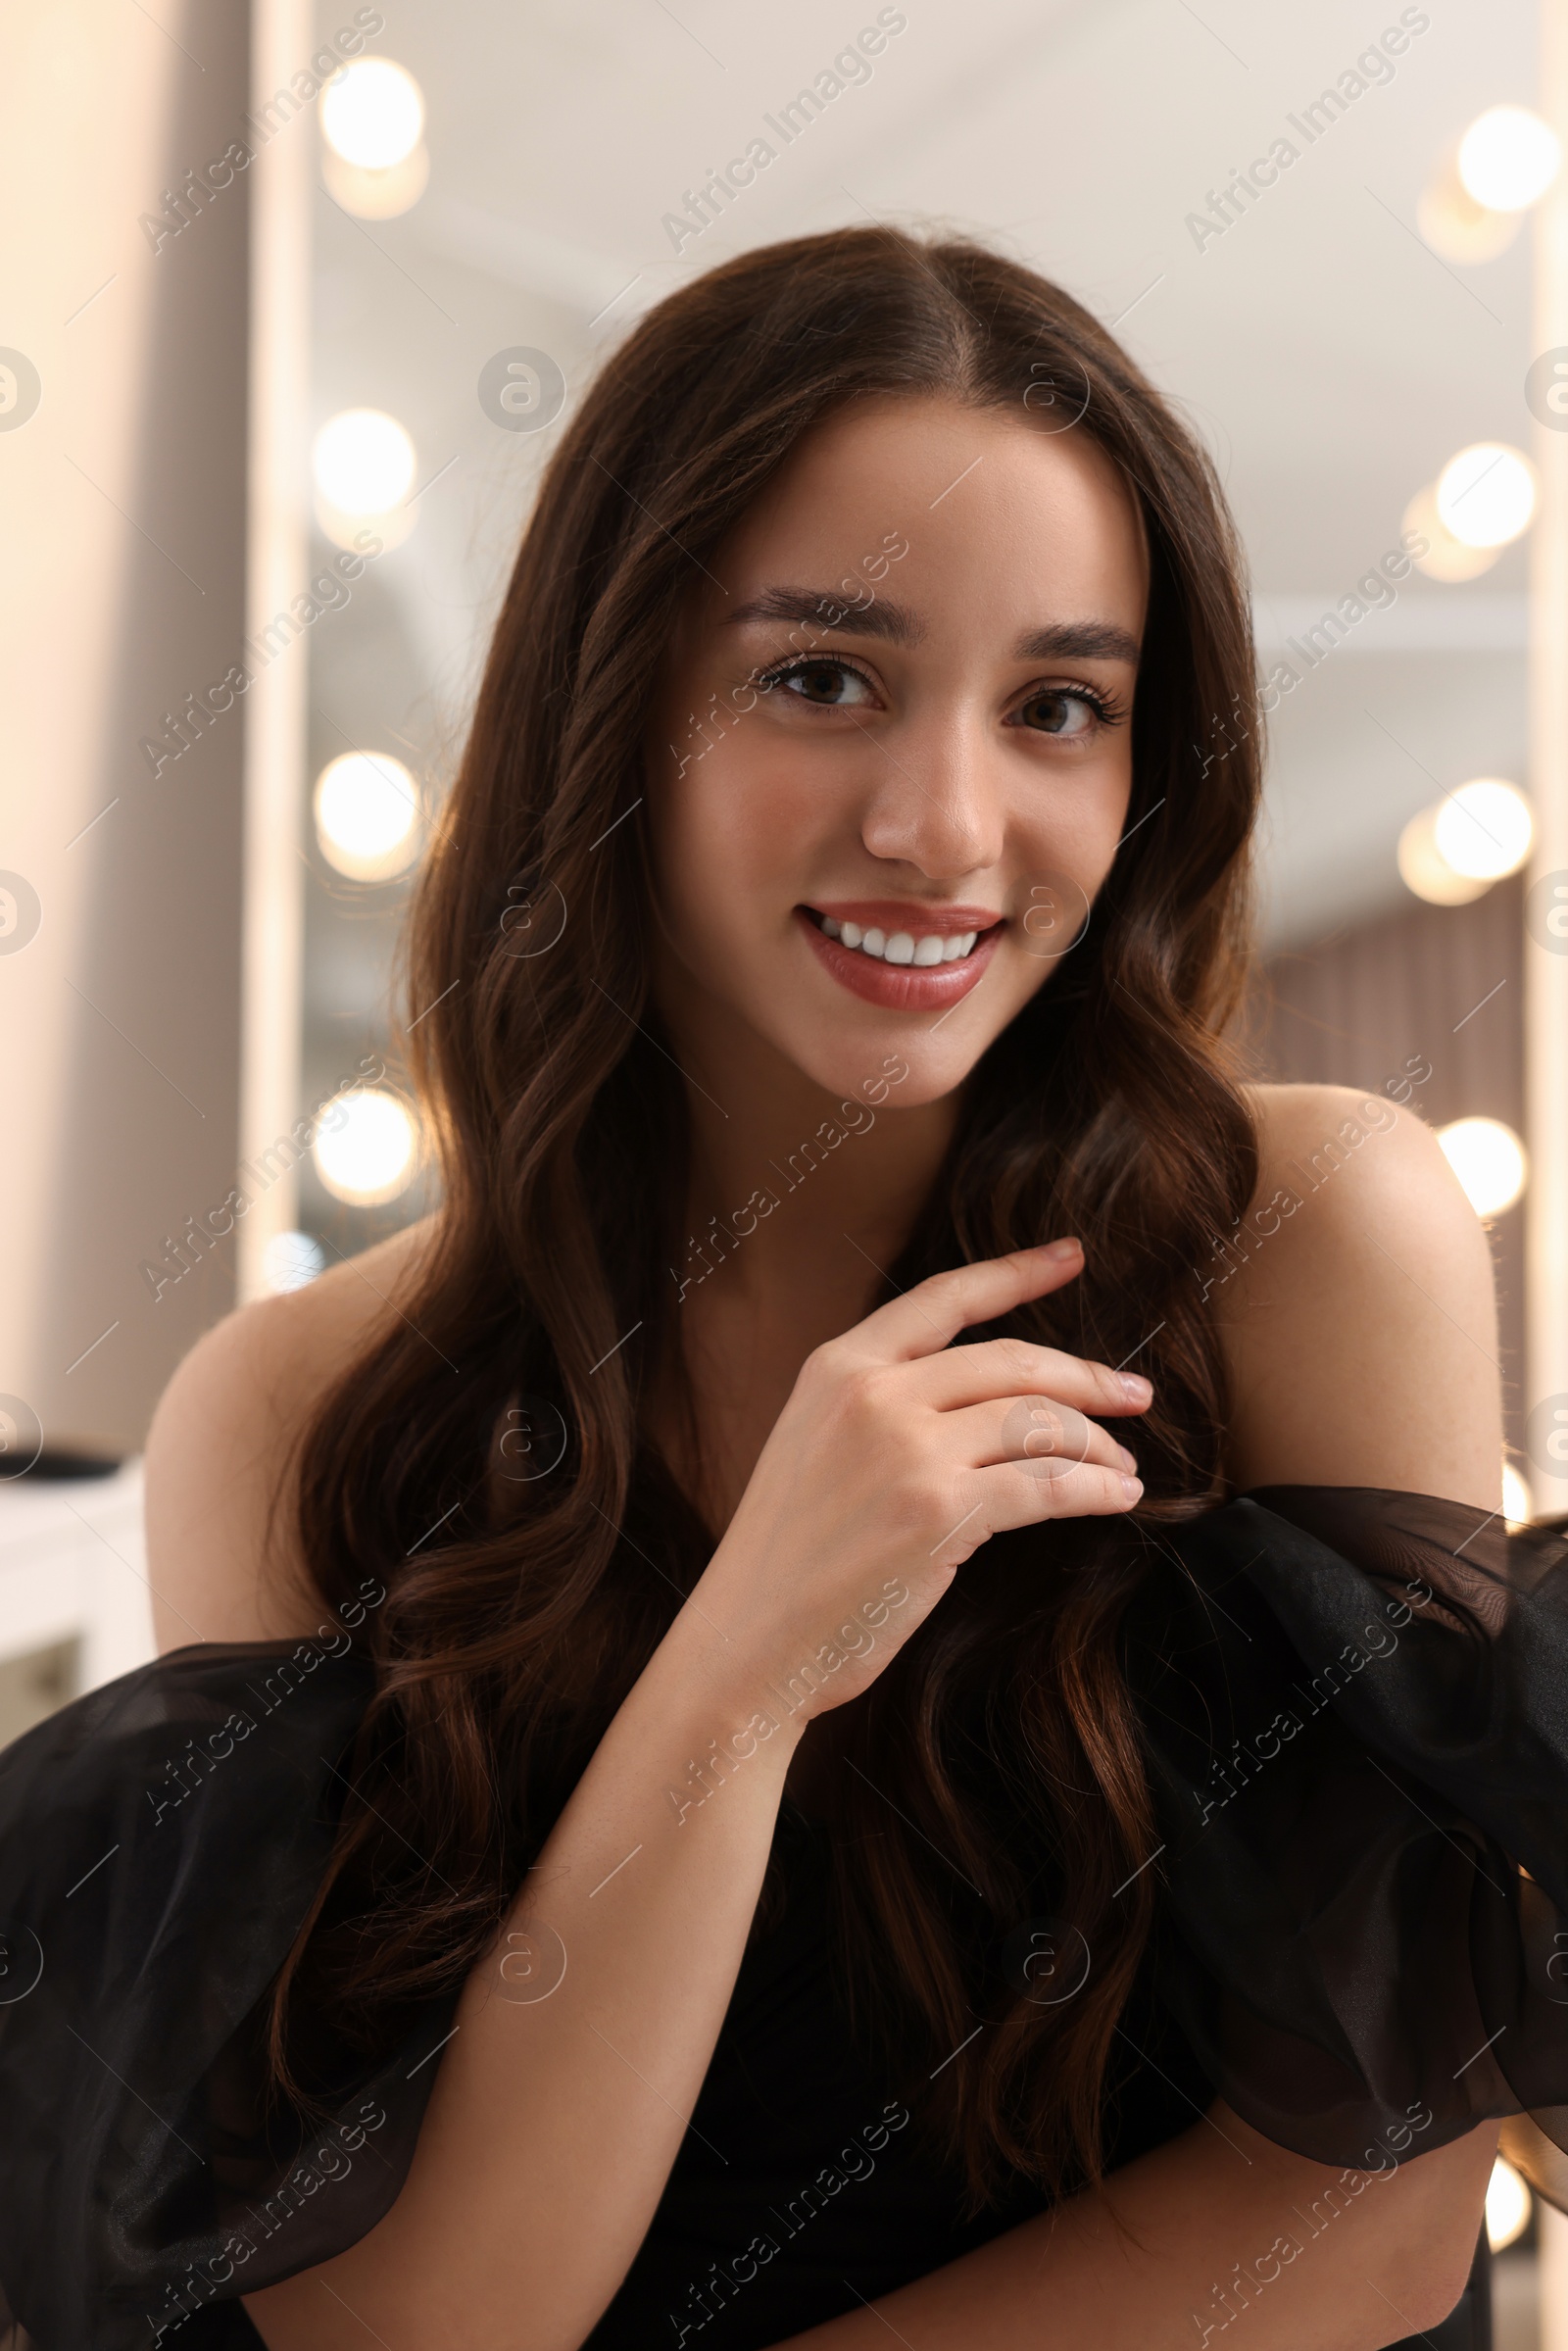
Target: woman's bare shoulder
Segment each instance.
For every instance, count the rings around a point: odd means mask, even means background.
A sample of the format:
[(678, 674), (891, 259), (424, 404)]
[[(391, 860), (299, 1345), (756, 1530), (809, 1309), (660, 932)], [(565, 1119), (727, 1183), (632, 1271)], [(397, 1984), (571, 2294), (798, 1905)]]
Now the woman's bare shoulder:
[(274, 1508), (310, 1416), (336, 1377), (399, 1307), (418, 1276), (436, 1220), (428, 1218), (337, 1266), (298, 1291), (242, 1306), (205, 1335), (180, 1363), (158, 1404), (146, 1445), (146, 1517), (149, 1570), (159, 1649), (168, 1651), (199, 1641), (278, 1640), (314, 1629), (320, 1611), (293, 1541), (287, 1497)]
[(1230, 1374), (1232, 1397), (1226, 1467), (1239, 1488), (1282, 1482), (1387, 1486), (1495, 1505), (1501, 1461), (1500, 1379), (1493, 1266), (1489, 1242), (1430, 1125), (1387, 1097), (1330, 1084), (1249, 1087), (1259, 1142), (1258, 1181), (1248, 1212), (1235, 1234), (1220, 1236), (1202, 1275)]

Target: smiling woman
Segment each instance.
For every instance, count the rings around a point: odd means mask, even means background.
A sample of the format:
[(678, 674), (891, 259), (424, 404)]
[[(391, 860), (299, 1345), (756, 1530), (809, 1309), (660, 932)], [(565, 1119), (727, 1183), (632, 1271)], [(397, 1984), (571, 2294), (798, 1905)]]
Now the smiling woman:
[[(1498, 1525), (1499, 1404), (1488, 1248), (1433, 1136), (1397, 1110), (1216, 1288), (1212, 1256), (1351, 1115), (1334, 1089), (1250, 1087), (1224, 1033), (1244, 980), (1257, 734), (1220, 725), (1256, 697), (1240, 556), (1210, 465), (1176, 415), (1081, 306), (1009, 260), (872, 229), (814, 237), (732, 261), (645, 318), (585, 398), (547, 472), (495, 633), (463, 769), (422, 877), (410, 945), (411, 1052), (446, 1177), (440, 1212), (359, 1261), (220, 1325), (171, 1385), (148, 1447), (149, 1538), (167, 1659), (43, 1725), (0, 1766), (0, 1925), (50, 1954), (26, 2001), (0, 2007), (0, 2279), (40, 2344), (340, 2345), (707, 2346), (1037, 2345), (1044, 2327), (1116, 2351), (1247, 2326), (1250, 2351), (1482, 2344), (1471, 2268), (1499, 2115), (1568, 2109), (1568, 2026), (1550, 1970), (1568, 1930), (1568, 1740), (1542, 1694), (1568, 1672), (1568, 1544)], [(243, 1711), (239, 1691), (368, 1588), (382, 1593), (351, 1645), (150, 1827), (133, 1800), (155, 1767)]]
[[(758, 705), (710, 753), (652, 795), (651, 820), (660, 901), (671, 912), (658, 965), (665, 990), (733, 1006), (786, 1060), (831, 1090), (879, 1044), (919, 1053), (923, 1090), (945, 1096), (1040, 987), (1044, 972), (1015, 917), (1034, 877), (1057, 874), (1092, 901), (1114, 857), (1132, 788), (1131, 706), (1148, 588), (1148, 556), (1137, 503), (1103, 451), (1086, 435), (1036, 432), (1027, 416), (943, 398), (866, 398), (826, 421), (794, 456), (721, 550), (722, 586), (705, 581), (678, 640), (651, 738), (668, 739), (680, 710), (756, 681)], [(846, 545), (878, 544), (891, 518), (906, 545), (898, 591), (850, 608), (833, 590), (781, 582), (836, 580)], [(921, 1015), (955, 1010), (989, 973), (982, 1011), (948, 1026), (938, 1047)], [(990, 903), (969, 903), (958, 888), (982, 873), (993, 883)], [(792, 622), (817, 638), (810, 651), (791, 651)]]

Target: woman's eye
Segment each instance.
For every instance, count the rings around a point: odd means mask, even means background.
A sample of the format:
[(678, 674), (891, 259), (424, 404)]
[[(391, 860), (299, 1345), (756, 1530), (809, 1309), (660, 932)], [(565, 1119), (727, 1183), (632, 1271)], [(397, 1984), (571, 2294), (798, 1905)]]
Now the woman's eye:
[(817, 707), (862, 707), (873, 698), (868, 682), (860, 673), (843, 662), (832, 661), (809, 661), (785, 671), (774, 673), (766, 682), (768, 690), (788, 688), (794, 697)]
[(1060, 737), (1079, 738), (1091, 734), (1102, 715), (1097, 707), (1084, 696), (1060, 689), (1042, 691), (1031, 697), (1018, 710), (1019, 721), (1035, 730)]

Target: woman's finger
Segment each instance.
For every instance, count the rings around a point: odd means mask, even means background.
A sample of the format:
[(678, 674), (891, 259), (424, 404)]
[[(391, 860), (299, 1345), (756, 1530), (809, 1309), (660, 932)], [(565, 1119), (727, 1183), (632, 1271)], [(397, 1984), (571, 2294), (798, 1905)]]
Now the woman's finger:
[(1143, 1496), (1142, 1482), (1128, 1473), (1088, 1462), (1072, 1465), (1061, 1475), (1048, 1478), (1029, 1474), (1028, 1465), (1002, 1464), (975, 1470), (960, 1489), (973, 1502), (930, 1550), (932, 1560), (946, 1566), (962, 1564), (991, 1535), (1041, 1522), (1088, 1516), (1126, 1515)]
[(1083, 1270), (1082, 1245), (1070, 1239), (952, 1269), (929, 1277), (900, 1298), (879, 1308), (827, 1347), (830, 1353), (882, 1362), (913, 1360), (945, 1349), (961, 1329), (993, 1319), (1065, 1285)]
[(1036, 1477), (1054, 1478), (1085, 1462), (1128, 1472), (1135, 1468), (1134, 1455), (1107, 1432), (1071, 1405), (1048, 1396), (1017, 1398), (1005, 1409), (1001, 1421), (999, 1458)]
[(1042, 1394), (1061, 1398), (1085, 1411), (1122, 1415), (1147, 1410), (1152, 1392), (1150, 1382), (1140, 1375), (1113, 1371), (1109, 1366), (1021, 1339), (1007, 1337), (949, 1348), (925, 1360), (913, 1376), (920, 1400), (936, 1410), (954, 1410), (993, 1398)]
[(1054, 1480), (1083, 1462), (1122, 1472), (1136, 1468), (1135, 1457), (1117, 1439), (1071, 1405), (1049, 1396), (988, 1401), (945, 1416), (942, 1426), (945, 1439), (955, 1446), (958, 1458), (978, 1468), (1009, 1464), (1030, 1475)]

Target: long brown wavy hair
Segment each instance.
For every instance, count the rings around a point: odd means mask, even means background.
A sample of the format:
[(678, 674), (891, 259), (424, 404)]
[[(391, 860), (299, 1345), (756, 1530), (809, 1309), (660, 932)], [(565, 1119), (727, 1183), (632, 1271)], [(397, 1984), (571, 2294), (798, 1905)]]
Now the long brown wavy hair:
[[(680, 1362), (673, 1281), (687, 1211), (687, 1104), (650, 994), (648, 843), (642, 738), (684, 597), (768, 480), (822, 418), (859, 395), (942, 396), (1085, 433), (1111, 457), (1141, 506), (1152, 561), (1127, 831), (1083, 937), (969, 1075), (954, 1146), (894, 1279), (1075, 1232), (1087, 1250), (1083, 1277), (1004, 1327), (1151, 1374), (1155, 1398), (1137, 1435), (1146, 1494), (1135, 1521), (1073, 1521), (987, 1544), (865, 1696), (834, 1831), (838, 1922), (854, 2009), (980, 2210), (1015, 2166), (1053, 2189), (1099, 2175), (1115, 2028), (1140, 1969), (1156, 1898), (1150, 1854), (1152, 1814), (1119, 1634), (1127, 1601), (1157, 1552), (1157, 1526), (1220, 1499), (1225, 1373), (1195, 1270), (1247, 1206), (1256, 1178), (1255, 1132), (1222, 1033), (1241, 997), (1250, 948), (1247, 850), (1258, 789), (1253, 656), (1238, 546), (1211, 465), (1190, 431), (1092, 316), (1060, 289), (978, 245), (857, 227), (747, 253), (669, 297), (632, 331), (587, 390), (545, 473), (493, 639), (464, 761), (412, 913), (408, 1051), (446, 1186), (417, 1287), (318, 1409), (298, 1460), (299, 1526), (316, 1584), (335, 1603), (373, 1570), (389, 1592), (368, 1623), (377, 1672), (330, 1869), (276, 1986), (270, 2022), (274, 2084), (303, 2098), (317, 2028), (380, 2050), (479, 1960), (602, 1736), (704, 1566), (712, 1541), (642, 1427), (644, 1392)], [(1081, 1933), (1093, 1961), (1076, 1998), (1040, 2006), (1007, 1957), (1009, 1935), (1047, 1909)], [(525, 1425), (537, 1477), (506, 1474)], [(755, 1934), (780, 1899), (771, 1872)]]

